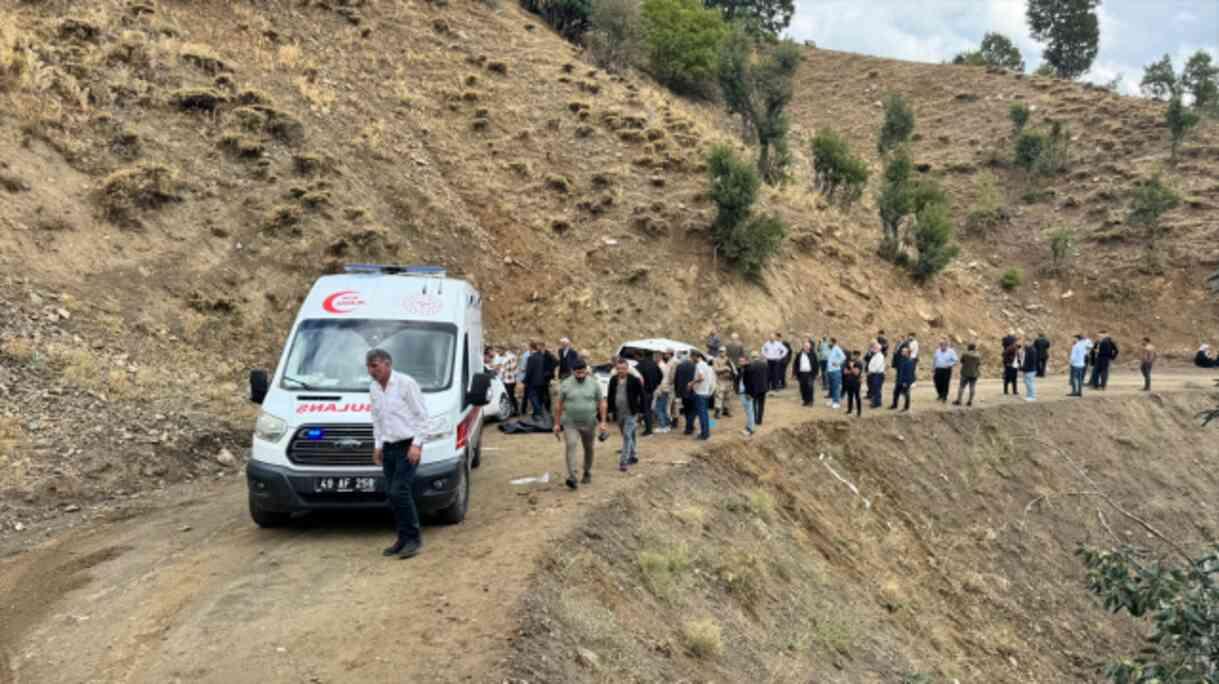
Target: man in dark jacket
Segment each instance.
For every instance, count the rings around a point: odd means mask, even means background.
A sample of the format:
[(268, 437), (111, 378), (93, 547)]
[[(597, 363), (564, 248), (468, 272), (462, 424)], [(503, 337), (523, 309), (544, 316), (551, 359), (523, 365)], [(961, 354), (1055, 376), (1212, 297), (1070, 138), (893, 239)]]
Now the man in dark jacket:
[(642, 378), (644, 390), (642, 412), (645, 428), (641, 436), (650, 436), (653, 432), (654, 414), (652, 406), (655, 393), (663, 380), (663, 376), (658, 364), (654, 361), (652, 352), (644, 352), (642, 358), (636, 363), (636, 369)]
[(545, 385), (542, 393), (542, 400), (547, 413), (552, 413), (552, 390), (557, 391), (557, 385), (554, 381), (559, 367), (559, 358), (551, 351), (550, 351), (544, 342), (539, 342), (539, 348), (541, 352), (543, 361), (543, 370), (545, 377)]
[(1111, 364), (1117, 359), (1119, 352), (1117, 344), (1109, 337), (1105, 331), (1100, 331), (1101, 338), (1097, 346), (1096, 368), (1097, 386), (1103, 390), (1107, 388), (1108, 377)]
[(694, 400), (689, 386), (695, 375), (696, 363), (688, 356), (680, 362), (675, 371), (674, 378), (674, 394), (682, 400), (682, 414), (686, 419), (686, 426), (684, 432), (687, 435), (693, 434), (695, 417), (694, 412)]
[(1034, 344), (1027, 344), (1022, 349), (1022, 355), (1017, 355), (1021, 362), (1021, 369), (1026, 389), (1025, 401), (1036, 401), (1036, 382), (1038, 363), (1038, 353)]
[(1045, 377), (1049, 356), (1049, 350), (1052, 344), (1043, 331), (1033, 343), (1037, 353), (1037, 377)]
[(629, 465), (638, 463), (636, 441), (637, 416), (642, 412), (644, 388), (642, 381), (631, 372), (627, 359), (618, 358), (615, 365), (615, 373), (610, 378), (607, 395), (609, 418), (618, 424), (622, 438), (622, 445), (619, 468), (623, 472), (627, 471)]
[(765, 406), (769, 386), (768, 363), (755, 353), (744, 371), (747, 392), (752, 398), (754, 402), (754, 422), (756, 426), (762, 426)]
[(526, 400), (531, 408), (533, 419), (538, 420), (543, 417), (545, 410), (545, 400), (543, 396), (548, 394), (548, 384), (549, 380), (546, 374), (546, 361), (545, 356), (542, 352), (540, 343), (534, 341), (529, 344), (530, 352), (526, 363), (524, 383), (525, 387)]
[(571, 375), (574, 364), (581, 358), (571, 344), (570, 338), (564, 337), (560, 338), (557, 359), (558, 378), (561, 381)]
[(792, 365), (793, 373), (798, 382), (803, 406), (810, 406), (814, 404), (815, 384), (819, 368), (817, 355), (810, 340), (804, 342), (802, 349), (796, 355)]
[(890, 410), (896, 410), (899, 398), (904, 397), (904, 406), (903, 411), (910, 411), (910, 390), (915, 378), (915, 371), (910, 349), (908, 345), (900, 347), (900, 352), (895, 355), (896, 373), (893, 400)]

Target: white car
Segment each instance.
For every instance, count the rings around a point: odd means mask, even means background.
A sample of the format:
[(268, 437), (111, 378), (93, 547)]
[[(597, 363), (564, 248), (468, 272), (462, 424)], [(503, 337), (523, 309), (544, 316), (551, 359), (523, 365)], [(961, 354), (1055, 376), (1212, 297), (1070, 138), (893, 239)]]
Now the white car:
[[(631, 352), (638, 357), (643, 351), (650, 351), (656, 357), (665, 352), (671, 350), (675, 352), (676, 358), (683, 359), (698, 348), (693, 345), (665, 338), (651, 338), (639, 340), (629, 341), (621, 344), (614, 356), (619, 358), (626, 352)], [(593, 367), (593, 373), (601, 385), (603, 395), (607, 395), (608, 391), (609, 380), (612, 373), (612, 364), (602, 364)], [(634, 367), (635, 363), (632, 361), (630, 366)]]
[(495, 376), (491, 382), (488, 398), (488, 404), (483, 407), (483, 416), (488, 419), (493, 419), (502, 422), (512, 417), (512, 409), (513, 405), (511, 399), (508, 395), (506, 387), (499, 377)]

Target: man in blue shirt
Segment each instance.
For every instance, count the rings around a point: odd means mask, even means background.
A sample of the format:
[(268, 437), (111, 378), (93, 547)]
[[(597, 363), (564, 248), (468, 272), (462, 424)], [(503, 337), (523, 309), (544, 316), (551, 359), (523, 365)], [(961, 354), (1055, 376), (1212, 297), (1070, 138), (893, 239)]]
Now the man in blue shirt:
[(935, 352), (933, 361), (934, 367), (933, 378), (938, 400), (942, 403), (947, 403), (951, 381), (952, 371), (958, 361), (957, 353), (950, 347), (947, 339), (941, 339)]
[(842, 387), (842, 367), (846, 360), (846, 355), (837, 343), (836, 338), (831, 338), (829, 352), (826, 361), (827, 373), (829, 377), (830, 400), (829, 404), (832, 409), (839, 409)]

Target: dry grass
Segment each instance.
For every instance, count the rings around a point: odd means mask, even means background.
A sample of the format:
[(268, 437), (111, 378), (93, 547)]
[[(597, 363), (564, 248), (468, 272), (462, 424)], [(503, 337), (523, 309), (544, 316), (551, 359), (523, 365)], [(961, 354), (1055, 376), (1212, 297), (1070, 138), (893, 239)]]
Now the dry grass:
[(115, 172), (103, 180), (99, 202), (107, 217), (115, 221), (129, 220), (134, 212), (141, 209), (148, 210), (160, 208), (164, 204), (181, 199), (176, 190), (176, 173), (163, 165), (146, 163), (142, 163)]
[(768, 521), (772, 519), (775, 513), (776, 507), (775, 501), (772, 495), (762, 489), (755, 489), (749, 493), (748, 498), (750, 510), (757, 516), (763, 520)]
[(673, 515), (679, 520), (689, 525), (696, 526), (702, 526), (706, 518), (706, 513), (705, 509), (699, 506), (691, 504), (673, 511)]
[(685, 543), (676, 543), (643, 550), (638, 554), (638, 563), (646, 584), (655, 595), (662, 598), (670, 597), (676, 585), (690, 566), (689, 549)]
[(723, 652), (723, 639), (720, 625), (711, 617), (686, 622), (683, 629), (683, 634), (686, 645), (692, 655), (701, 658), (711, 658), (720, 656)]
[(337, 99), (337, 95), (332, 88), (320, 82), (316, 79), (312, 79), (306, 76), (299, 76), (292, 81), (302, 96), (310, 103), (311, 109), (322, 114), (328, 113)]
[(27, 440), (25, 433), (18, 418), (13, 416), (0, 416), (0, 464), (7, 464), (21, 449)]

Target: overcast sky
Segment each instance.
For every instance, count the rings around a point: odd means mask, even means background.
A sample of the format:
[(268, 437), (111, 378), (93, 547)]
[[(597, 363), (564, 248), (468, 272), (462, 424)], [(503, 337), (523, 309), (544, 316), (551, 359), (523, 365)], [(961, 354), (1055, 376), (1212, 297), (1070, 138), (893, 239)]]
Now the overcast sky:
[[(819, 47), (915, 61), (942, 62), (963, 50), (977, 47), (986, 31), (997, 31), (1011, 38), (1020, 49), (1030, 71), (1040, 64), (1041, 47), (1030, 38), (1025, 16), (1026, 0), (796, 0), (796, 13), (788, 32), (796, 40), (814, 40)], [(1103, 0), (1098, 10), (1101, 28), (1099, 53), (1086, 80), (1105, 83), (1122, 73), (1124, 93), (1137, 93), (1144, 66), (1169, 53), (1179, 71), (1186, 57), (1201, 48), (1219, 59), (1219, 0)]]

